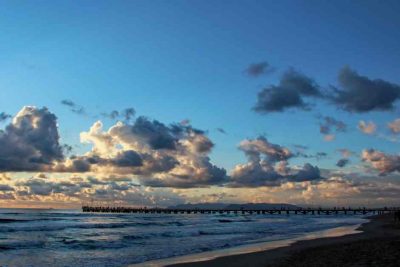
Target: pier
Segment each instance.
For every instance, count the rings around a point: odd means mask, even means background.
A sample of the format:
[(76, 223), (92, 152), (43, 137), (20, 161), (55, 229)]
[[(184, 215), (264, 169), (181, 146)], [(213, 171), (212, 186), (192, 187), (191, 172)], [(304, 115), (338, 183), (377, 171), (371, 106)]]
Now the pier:
[(180, 209), (158, 208), (144, 208), (122, 207), (92, 206), (82, 206), (82, 211), (90, 213), (128, 213), (151, 214), (240, 214), (244, 215), (261, 214), (267, 214), (272, 215), (276, 214), (281, 215), (323, 215), (365, 215), (369, 214), (372, 215), (377, 214), (392, 213), (400, 210), (400, 208), (373, 208), (375, 209), (367, 208), (307, 208), (285, 209), (212, 209)]

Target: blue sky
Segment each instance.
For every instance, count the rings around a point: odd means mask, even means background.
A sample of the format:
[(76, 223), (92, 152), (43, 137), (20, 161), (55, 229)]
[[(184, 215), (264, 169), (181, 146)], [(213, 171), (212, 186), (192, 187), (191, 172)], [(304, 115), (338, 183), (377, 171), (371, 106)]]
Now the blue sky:
[[(265, 135), (271, 142), (290, 147), (295, 143), (310, 147), (309, 153), (326, 152), (330, 156), (319, 161), (307, 159), (322, 168), (333, 168), (340, 157), (336, 149), (347, 148), (359, 154), (364, 148), (374, 148), (393, 154), (398, 152), (398, 144), (378, 137), (382, 135), (391, 136), (385, 124), (398, 117), (398, 110), (382, 112), (349, 113), (325, 102), (318, 102), (312, 111), (293, 110), (262, 115), (253, 111), (258, 92), (268, 85), (277, 84), (282, 73), (290, 66), (311, 77), (322, 87), (337, 85), (338, 71), (346, 65), (371, 79), (381, 79), (399, 85), (400, 39), (400, 1), (309, 1), (28, 1), (0, 1), (0, 110), (13, 115), (26, 105), (44, 106), (57, 115), (62, 142), (76, 146), (75, 151), (82, 153), (91, 148), (79, 143), (79, 133), (88, 130), (95, 120), (101, 119), (108, 128), (115, 122), (99, 117), (100, 113), (132, 107), (140, 114), (167, 123), (171, 123), (189, 119), (194, 127), (207, 130), (210, 138), (216, 145), (211, 155), (212, 162), (229, 170), (246, 158), (236, 147), (242, 139)], [(334, 142), (325, 142), (319, 131), (317, 115), (334, 117), (348, 124), (347, 133), (338, 133)], [(255, 78), (247, 76), (244, 71), (250, 64), (265, 61), (275, 68), (275, 72)], [(373, 136), (361, 133), (356, 127), (360, 120), (372, 121), (378, 125), (378, 133)], [(64, 98), (84, 107), (89, 115), (85, 116), (72, 113), (60, 103)], [(300, 158), (292, 161), (301, 164), (307, 160)], [(218, 133), (217, 128), (223, 128), (228, 134)]]

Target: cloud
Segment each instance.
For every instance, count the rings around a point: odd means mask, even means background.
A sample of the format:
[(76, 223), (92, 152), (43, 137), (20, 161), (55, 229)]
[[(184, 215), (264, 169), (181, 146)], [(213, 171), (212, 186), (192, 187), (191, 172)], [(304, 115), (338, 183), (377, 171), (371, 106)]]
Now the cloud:
[(389, 123), (388, 122), (388, 127), (393, 134), (397, 134), (400, 133), (400, 119), (395, 119), (395, 120)]
[(134, 117), (136, 113), (135, 109), (133, 108), (127, 108), (120, 111), (114, 110), (109, 113), (103, 113), (101, 114), (102, 116), (113, 120), (120, 119), (126, 122), (127, 122), (131, 121)]
[(8, 185), (4, 184), (0, 184), (0, 191), (2, 192), (9, 191), (13, 191), (16, 190), (12, 187)]
[(267, 87), (258, 93), (257, 102), (253, 109), (257, 112), (261, 113), (282, 112), (286, 110), (295, 108), (305, 110), (310, 109), (310, 104), (306, 102), (306, 98), (315, 97), (322, 97), (318, 84), (316, 84), (314, 80), (307, 76), (293, 69), (290, 69), (284, 73), (278, 85), (272, 85)]
[(343, 149), (339, 149), (336, 151), (340, 152), (343, 158), (348, 158), (354, 154), (353, 152), (346, 148), (341, 148)]
[(112, 163), (117, 166), (122, 167), (131, 167), (142, 166), (142, 158), (140, 154), (132, 150), (127, 150), (118, 153), (115, 158), (112, 159)]
[(268, 141), (264, 136), (261, 136), (256, 139), (251, 140), (247, 139), (242, 141), (239, 146), (239, 149), (243, 151), (248, 158), (252, 161), (260, 161), (261, 156), (265, 156), (265, 160), (268, 162), (274, 162), (283, 161), (287, 160), (293, 156), (292, 152), (287, 148), (281, 146), (277, 144), (273, 144)]
[(355, 71), (348, 67), (344, 67), (339, 73), (338, 79), (341, 89), (333, 88), (333, 94), (330, 99), (339, 107), (349, 112), (353, 112), (360, 113), (374, 111), (383, 111), (392, 110), (396, 101), (400, 98), (400, 86), (380, 79), (372, 80), (365, 76), (360, 75)]
[(296, 182), (311, 181), (321, 179), (321, 176), (319, 168), (316, 166), (312, 166), (311, 164), (307, 163), (305, 164), (304, 164), (303, 168), (297, 171), (297, 173), (287, 176), (290, 178), (287, 180)]
[(347, 128), (347, 125), (342, 121), (341, 121), (329, 116), (324, 116), (326, 117), (319, 118), (323, 120), (320, 122), (320, 133), (324, 135), (324, 140), (327, 141), (331, 141), (335, 139), (335, 134), (339, 132), (346, 132)]
[(320, 159), (326, 157), (329, 155), (325, 152), (317, 152), (315, 156), (318, 161)]
[(72, 101), (67, 99), (65, 99), (61, 101), (61, 104), (66, 106), (69, 107), (70, 111), (71, 111), (77, 114), (81, 115), (85, 115), (86, 113), (85, 108), (82, 106), (78, 105)]
[(247, 69), (245, 71), (246, 74), (253, 77), (257, 77), (261, 75), (270, 73), (276, 70), (272, 67), (268, 62), (264, 61), (265, 62), (254, 63), (249, 65)]
[(62, 180), (63, 181), (51, 181), (42, 179), (32, 178), (31, 179), (20, 181), (16, 183), (16, 187), (17, 185), (19, 190), (17, 193), (18, 195), (23, 196), (50, 196), (54, 194), (61, 194), (70, 197), (79, 197), (83, 189), (92, 187), (92, 185), (88, 183), (84, 182), (74, 182)]
[(367, 122), (360, 120), (358, 125), (358, 129), (365, 134), (372, 135), (376, 132), (376, 129), (377, 127), (375, 123), (371, 121)]
[(350, 160), (346, 158), (342, 158), (341, 160), (340, 158), (336, 164), (336, 166), (342, 168), (344, 167), (350, 163)]
[(216, 128), (216, 129), (219, 133), (226, 134), (228, 133), (222, 128)]
[(231, 173), (231, 180), (228, 186), (233, 187), (248, 187), (271, 186), (280, 186), (283, 182), (290, 181), (307, 181), (319, 179), (321, 178), (319, 169), (307, 163), (301, 169), (289, 167), (288, 160), (295, 156), (289, 149), (276, 144), (271, 144), (265, 137), (261, 136), (256, 139), (247, 139), (242, 141), (239, 145), (239, 149), (243, 151), (248, 159), (248, 163), (236, 165)]
[(12, 117), (12, 116), (4, 112), (0, 112), (0, 123), (3, 122)]
[(103, 131), (103, 124), (98, 121), (86, 132), (81, 132), (81, 141), (93, 144), (92, 151), (83, 157), (75, 158), (88, 164), (94, 172), (96, 167), (99, 171), (114, 173), (122, 173), (136, 175), (143, 185), (155, 187), (201, 187), (220, 184), (224, 183), (227, 178), (226, 171), (212, 164), (208, 156), (214, 145), (204, 132), (189, 125), (176, 124), (166, 125), (156, 120), (150, 120), (145, 117), (139, 117), (131, 124), (118, 122), (107, 131)]
[(57, 125), (57, 118), (53, 113), (49, 112), (47, 108), (38, 108), (30, 106), (25, 106), (13, 119), (11, 123), (7, 125), (4, 131), (0, 132), (0, 171), (39, 171), (49, 169), (55, 161), (63, 160), (62, 148), (59, 142), (59, 137)]
[(0, 181), (4, 181), (4, 182), (8, 181), (7, 182), (11, 180), (11, 177), (6, 173), (0, 173)]
[(18, 186), (21, 186), (28, 187), (28, 194), (35, 195), (46, 196), (50, 195), (53, 191), (53, 188), (54, 184), (50, 182), (47, 182), (43, 180), (35, 179), (34, 179), (24, 182), (17, 183)]
[(400, 157), (399, 155), (395, 155), (385, 154), (384, 152), (373, 150), (375, 149), (365, 149), (367, 150), (363, 150), (361, 156), (362, 160), (370, 164), (372, 167), (380, 172), (380, 175), (386, 175), (393, 172), (399, 172), (400, 170)]

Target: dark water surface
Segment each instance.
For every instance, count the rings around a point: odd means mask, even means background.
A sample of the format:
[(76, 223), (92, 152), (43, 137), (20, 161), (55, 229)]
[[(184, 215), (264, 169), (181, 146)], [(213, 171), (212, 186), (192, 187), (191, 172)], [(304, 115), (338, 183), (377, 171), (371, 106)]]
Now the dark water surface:
[(0, 266), (121, 266), (125, 266), (129, 264), (226, 248), (263, 241), (271, 241), (298, 237), (307, 233), (331, 228), (358, 224), (365, 221), (361, 216), (327, 215), (316, 216), (308, 215), (224, 215), (178, 214), (174, 215), (152, 214), (93, 214), (83, 213), (78, 210), (43, 210), (21, 209), (0, 209)]

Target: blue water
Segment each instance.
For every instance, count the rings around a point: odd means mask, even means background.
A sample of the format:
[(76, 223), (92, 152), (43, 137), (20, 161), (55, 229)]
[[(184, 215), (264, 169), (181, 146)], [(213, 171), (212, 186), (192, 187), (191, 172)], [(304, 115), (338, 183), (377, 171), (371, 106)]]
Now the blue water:
[(191, 214), (187, 215), (137, 214), (89, 214), (74, 210), (46, 210), (0, 209), (0, 266), (125, 266), (129, 264), (226, 248), (263, 241), (269, 241), (299, 237), (307, 233), (342, 226), (355, 225), (365, 221), (362, 217), (338, 215), (321, 216), (301, 215), (209, 215)]

